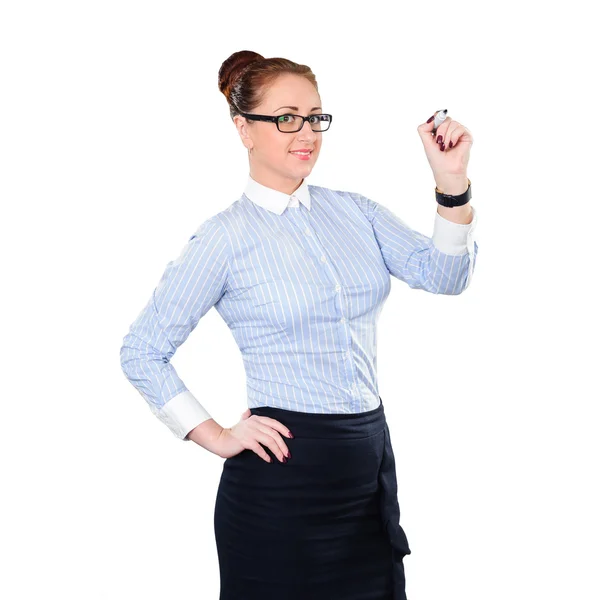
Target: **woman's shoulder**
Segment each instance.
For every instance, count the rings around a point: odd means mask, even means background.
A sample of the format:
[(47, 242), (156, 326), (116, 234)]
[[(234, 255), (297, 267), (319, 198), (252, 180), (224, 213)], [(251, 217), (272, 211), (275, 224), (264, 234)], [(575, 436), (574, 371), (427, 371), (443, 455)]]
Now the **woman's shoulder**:
[(234, 216), (239, 212), (239, 199), (238, 199), (225, 208), (203, 219), (195, 227), (188, 241), (196, 240), (197, 244), (201, 239), (206, 240), (208, 239), (216, 241), (228, 236), (229, 232), (229, 223)]
[(331, 201), (343, 202), (349, 199), (356, 201), (356, 198), (360, 196), (358, 193), (347, 190), (328, 187), (310, 184), (308, 186), (310, 193)]
[(239, 218), (242, 212), (241, 205), (241, 198), (238, 198), (225, 208), (204, 219), (197, 228), (208, 228), (212, 227), (216, 228), (220, 227), (224, 229), (228, 229), (230, 223), (237, 218)]
[(365, 216), (370, 216), (373, 207), (375, 203), (367, 197), (359, 192), (352, 191), (344, 189), (337, 189), (320, 186), (309, 185), (309, 188), (317, 194), (330, 202), (334, 201), (343, 204), (353, 203), (355, 205), (362, 211)]

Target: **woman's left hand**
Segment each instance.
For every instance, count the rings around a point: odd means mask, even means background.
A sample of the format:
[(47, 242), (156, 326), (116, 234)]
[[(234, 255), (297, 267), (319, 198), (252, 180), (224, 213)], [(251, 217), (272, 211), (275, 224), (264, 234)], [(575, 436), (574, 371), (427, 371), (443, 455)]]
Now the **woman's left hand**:
[(467, 169), (473, 138), (469, 130), (458, 122), (447, 116), (437, 129), (435, 137), (432, 133), (435, 113), (430, 122), (419, 125), (417, 129), (423, 143), (428, 161), (432, 169), (437, 186), (444, 191), (444, 187), (460, 180), (467, 177)]

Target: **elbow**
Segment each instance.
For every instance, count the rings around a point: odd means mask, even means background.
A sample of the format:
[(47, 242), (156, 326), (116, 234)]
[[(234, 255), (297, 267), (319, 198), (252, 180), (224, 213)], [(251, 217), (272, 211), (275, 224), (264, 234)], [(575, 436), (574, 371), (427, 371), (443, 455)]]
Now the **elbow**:
[(462, 294), (468, 288), (471, 279), (472, 271), (466, 269), (454, 276), (448, 276), (441, 278), (430, 278), (421, 283), (410, 287), (421, 288), (430, 293), (438, 295), (445, 295), (454, 296)]
[(468, 287), (468, 283), (466, 283), (460, 287), (454, 292), (448, 295), (460, 295), (465, 292), (465, 291)]
[(119, 355), (120, 366), (122, 371), (126, 376), (129, 380), (131, 374), (134, 369), (134, 364), (139, 358), (136, 354), (133, 348), (124, 341), (120, 348)]
[(447, 292), (448, 295), (459, 295), (465, 292), (465, 291), (469, 286), (471, 281), (472, 275), (472, 269), (469, 267), (463, 272), (458, 280), (457, 285), (453, 286), (452, 290)]
[(147, 373), (162, 369), (164, 365), (169, 363), (175, 351), (170, 351), (166, 353), (161, 352), (156, 348), (132, 332), (129, 332), (123, 339), (120, 349), (119, 356), (121, 369), (130, 381), (137, 379), (141, 373)]
[(451, 292), (450, 291), (451, 295), (459, 295), (465, 292), (470, 285), (472, 278), (474, 270), (474, 263), (470, 262), (468, 266), (462, 274), (459, 280), (460, 285), (456, 286), (456, 290)]
[(130, 381), (134, 378), (134, 375), (142, 370), (143, 372), (143, 353), (140, 348), (138, 342), (135, 341), (138, 339), (129, 332), (123, 339), (119, 353), (119, 358), (121, 370)]
[(448, 276), (443, 293), (447, 295), (459, 295), (465, 292), (471, 283), (475, 267), (476, 259), (476, 252), (474, 253), (468, 253), (464, 256), (468, 257), (455, 277)]

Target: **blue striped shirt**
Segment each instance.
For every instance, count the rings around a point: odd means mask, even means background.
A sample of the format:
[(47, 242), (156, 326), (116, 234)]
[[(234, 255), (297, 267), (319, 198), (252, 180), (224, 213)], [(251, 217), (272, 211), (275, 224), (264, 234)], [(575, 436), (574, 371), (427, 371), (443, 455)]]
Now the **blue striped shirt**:
[(168, 263), (146, 306), (140, 312), (124, 338), (120, 353), (122, 370), (149, 405), (152, 412), (180, 439), (211, 416), (179, 377), (170, 359), (213, 305), (229, 327), (240, 350), (246, 374), (248, 407), (268, 406), (313, 413), (351, 413), (372, 410), (379, 406), (377, 371), (377, 321), (391, 288), (390, 274), (414, 288), (437, 294), (457, 295), (464, 291), (471, 281), (478, 248), (472, 235), (478, 218), (474, 207), (471, 224), (457, 224), (436, 213), (432, 238), (415, 231), (389, 209), (363, 195), (307, 184), (306, 177), (292, 196), (267, 187), (249, 177), (243, 196), (196, 228), (176, 259)]

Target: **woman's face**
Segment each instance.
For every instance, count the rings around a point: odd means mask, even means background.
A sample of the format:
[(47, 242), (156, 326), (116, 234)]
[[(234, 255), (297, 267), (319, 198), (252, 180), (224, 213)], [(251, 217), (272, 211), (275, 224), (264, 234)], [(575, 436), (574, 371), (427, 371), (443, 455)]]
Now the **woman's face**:
[[(309, 123), (305, 121), (301, 130), (294, 133), (279, 132), (276, 123), (257, 121), (249, 124), (243, 116), (235, 115), (234, 120), (243, 143), (249, 150), (250, 176), (263, 185), (290, 194), (298, 188), (304, 178), (310, 174), (319, 154), (323, 134), (312, 131)], [(322, 113), (321, 100), (317, 91), (310, 81), (301, 76), (286, 74), (279, 77), (270, 88), (262, 104), (255, 108), (251, 113), (273, 116), (288, 114), (297, 114), (305, 116)], [(312, 149), (310, 157), (306, 160), (291, 153), (292, 150)]]

